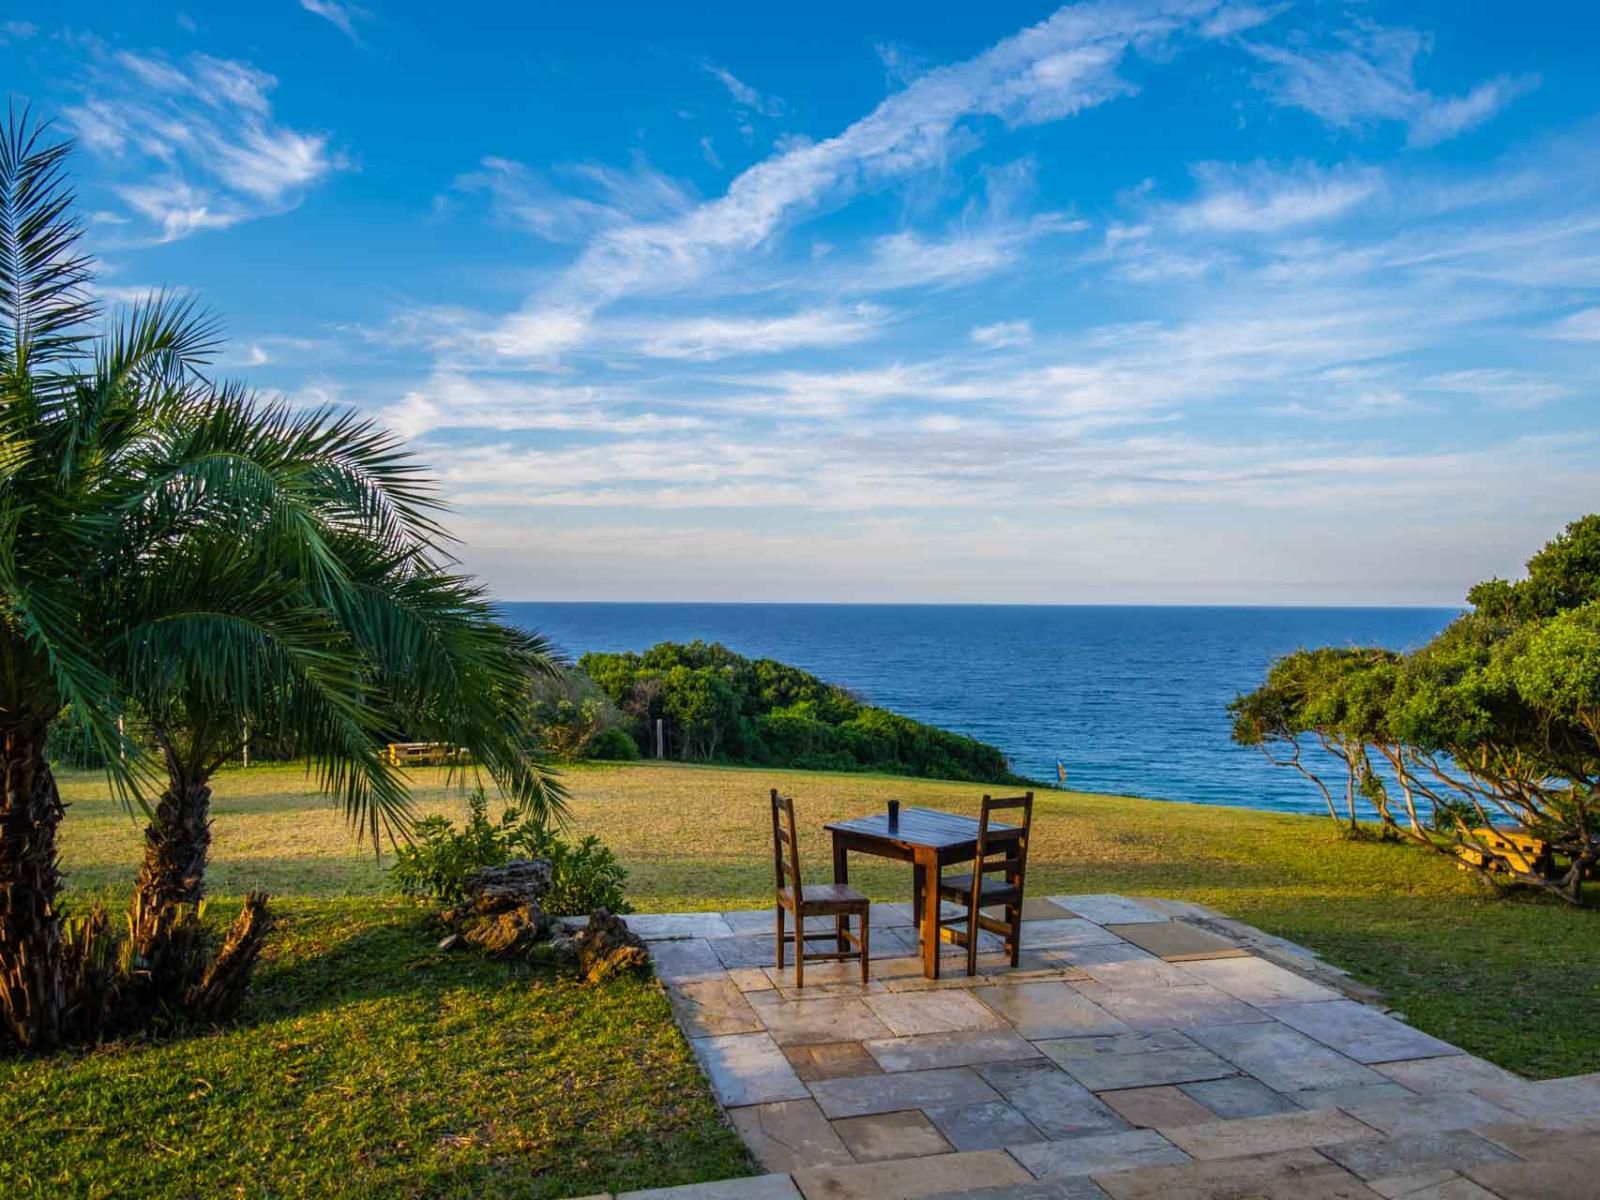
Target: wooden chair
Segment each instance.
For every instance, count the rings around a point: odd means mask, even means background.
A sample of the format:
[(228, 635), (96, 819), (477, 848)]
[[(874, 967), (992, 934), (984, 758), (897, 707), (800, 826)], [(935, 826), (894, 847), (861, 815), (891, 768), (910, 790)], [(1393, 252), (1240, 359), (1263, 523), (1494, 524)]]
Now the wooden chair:
[[(786, 942), (795, 944), (795, 987), (802, 987), (805, 960), (844, 960), (859, 957), (863, 985), (868, 981), (869, 955), (869, 899), (841, 883), (804, 885), (800, 866), (793, 798), (780, 796), (774, 788), (771, 794), (776, 880), (776, 965), (780, 970), (784, 967)], [(835, 931), (807, 933), (805, 924), (807, 916), (835, 916)], [(835, 938), (837, 949), (832, 952), (807, 952), (806, 939)], [(794, 933), (785, 933), (785, 911), (793, 916)], [(859, 917), (859, 935), (850, 932), (849, 917)]]
[[(980, 827), (972, 873), (947, 876), (939, 880), (939, 898), (961, 904), (967, 911), (961, 916), (940, 921), (940, 935), (967, 948), (967, 976), (976, 975), (979, 934), (980, 930), (1003, 935), (1012, 968), (1019, 965), (1025, 875), (1033, 796), (1031, 791), (1020, 796), (998, 799), (985, 795), (982, 800)], [(1021, 808), (1021, 823), (990, 829), (991, 814)], [(1002, 922), (983, 913), (981, 909), (1004, 906), (1006, 919)], [(989, 879), (990, 875), (1003, 875), (1003, 879)]]

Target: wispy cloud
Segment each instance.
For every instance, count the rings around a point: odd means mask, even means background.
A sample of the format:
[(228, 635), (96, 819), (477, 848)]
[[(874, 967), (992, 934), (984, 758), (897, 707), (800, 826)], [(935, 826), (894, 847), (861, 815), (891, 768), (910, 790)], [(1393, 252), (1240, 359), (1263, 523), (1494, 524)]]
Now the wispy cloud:
[(360, 39), (356, 26), (357, 21), (366, 19), (371, 15), (366, 9), (343, 0), (300, 0), (301, 6), (304, 10), (328, 21), (347, 37), (359, 44)]
[(278, 81), (247, 63), (197, 54), (178, 61), (159, 53), (111, 52), (93, 42), (93, 62), (82, 103), (68, 107), (64, 113), (84, 145), (110, 162), (114, 192), (166, 242), (296, 207), (307, 190), (345, 164), (326, 134), (301, 132), (275, 121), (269, 96)]
[[(1134, 91), (1117, 69), (1128, 52), (1159, 44), (1211, 12), (1178, 0), (1126, 4), (1107, 1), (1066, 8), (965, 62), (930, 70), (835, 136), (819, 141), (796, 142), (736, 177), (722, 197), (699, 205), (672, 220), (626, 224), (597, 234), (555, 287), (509, 321), (549, 329), (548, 312), (560, 313), (576, 339), (596, 310), (625, 295), (682, 289), (737, 253), (752, 251), (826, 200), (835, 203), (866, 188), (880, 187), (944, 163), (953, 151), (953, 136), (963, 121), (988, 116), (1017, 128), (1058, 120)], [(536, 342), (542, 354), (558, 348), (543, 337)]]
[(970, 331), (970, 340), (977, 345), (991, 350), (1009, 348), (1026, 345), (1033, 340), (1033, 329), (1029, 320), (1012, 320), (977, 326)]
[(1211, 163), (1194, 169), (1201, 193), (1195, 200), (1171, 210), (1168, 217), (1178, 230), (1229, 233), (1268, 234), (1338, 218), (1378, 194), (1384, 185), (1381, 172), (1370, 167), (1328, 170), (1307, 163), (1287, 169), (1274, 169), (1259, 163), (1242, 167)]
[(1537, 86), (1537, 78), (1498, 76), (1476, 86), (1464, 97), (1439, 97), (1416, 82), (1416, 63), (1431, 47), (1431, 38), (1417, 31), (1363, 22), (1337, 31), (1329, 45), (1290, 48), (1264, 41), (1247, 42), (1249, 50), (1272, 69), (1262, 82), (1278, 103), (1303, 109), (1340, 129), (1358, 129), (1376, 122), (1397, 122), (1407, 125), (1412, 145), (1427, 146), (1453, 138), (1491, 119), (1519, 96)]
[(889, 313), (876, 305), (860, 304), (848, 307), (815, 308), (777, 317), (698, 317), (653, 322), (643, 325), (622, 325), (620, 329), (646, 357), (706, 361), (753, 354), (773, 354), (801, 348), (832, 348), (859, 343), (877, 335)]
[(709, 61), (702, 61), (701, 68), (711, 77), (723, 85), (739, 107), (757, 115), (768, 117), (782, 116), (787, 110), (787, 105), (778, 97), (764, 94), (741, 80), (725, 67)]
[(1562, 318), (1549, 330), (1550, 336), (1565, 340), (1585, 342), (1600, 341), (1600, 307), (1585, 309)]
[(482, 159), (477, 170), (458, 177), (453, 186), (460, 192), (488, 194), (497, 217), (553, 242), (584, 242), (599, 232), (640, 222), (670, 219), (690, 210), (695, 200), (685, 186), (651, 168), (641, 157), (626, 171), (596, 163), (568, 164), (557, 168), (554, 174), (570, 186), (558, 189), (546, 176), (512, 160), (493, 156)]
[(28, 40), (36, 36), (39, 28), (31, 22), (20, 20), (7, 20), (0, 23), (0, 46), (11, 42)]

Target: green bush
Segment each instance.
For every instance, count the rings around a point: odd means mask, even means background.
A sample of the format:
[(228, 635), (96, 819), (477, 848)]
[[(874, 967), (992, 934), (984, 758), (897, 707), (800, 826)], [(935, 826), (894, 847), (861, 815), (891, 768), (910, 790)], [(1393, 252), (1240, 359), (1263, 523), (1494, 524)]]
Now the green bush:
[(610, 850), (591, 834), (575, 845), (509, 808), (496, 823), (487, 818), (488, 801), (481, 786), (469, 798), (469, 819), (459, 831), (448, 818), (433, 815), (416, 823), (411, 843), (399, 848), (389, 878), (403, 894), (449, 906), (465, 900), (467, 878), (482, 868), (500, 866), (515, 859), (544, 858), (552, 864), (552, 884), (543, 902), (546, 911), (558, 915), (582, 915), (602, 906), (618, 914), (632, 911), (622, 892), (627, 873)]
[(636, 761), (640, 756), (639, 748), (633, 736), (619, 726), (600, 730), (586, 742), (582, 751), (582, 757), (587, 759), (609, 761)]

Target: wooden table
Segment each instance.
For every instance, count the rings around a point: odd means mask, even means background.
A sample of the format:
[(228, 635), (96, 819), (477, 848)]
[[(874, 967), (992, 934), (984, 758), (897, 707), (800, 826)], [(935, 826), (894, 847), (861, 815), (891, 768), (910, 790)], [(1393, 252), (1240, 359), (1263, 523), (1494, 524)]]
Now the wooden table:
[[(938, 979), (941, 947), (939, 881), (943, 866), (974, 860), (980, 824), (976, 819), (940, 811), (917, 808), (901, 808), (896, 824), (891, 827), (886, 811), (825, 825), (833, 838), (834, 882), (848, 883), (848, 854), (851, 850), (913, 863), (913, 915), (920, 933), (925, 977)], [(988, 836), (990, 845), (1022, 831), (1014, 826), (991, 825)]]

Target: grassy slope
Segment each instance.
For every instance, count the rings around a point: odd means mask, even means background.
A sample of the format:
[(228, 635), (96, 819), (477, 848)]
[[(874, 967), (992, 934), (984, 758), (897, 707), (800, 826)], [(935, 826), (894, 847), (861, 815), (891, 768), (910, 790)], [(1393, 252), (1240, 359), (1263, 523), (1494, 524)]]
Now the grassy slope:
[[(1381, 988), (1419, 1026), (1504, 1065), (1535, 1076), (1600, 1070), (1600, 915), (1544, 901), (1495, 899), (1447, 862), (1408, 846), (1345, 842), (1324, 819), (1046, 791), (1038, 803), (1029, 882), (1032, 894), (1110, 891), (1156, 894), (1198, 900), (1314, 948)], [(910, 804), (973, 811), (981, 787), (873, 776), (645, 764), (579, 767), (569, 772), (576, 829), (601, 833), (630, 869), (630, 896), (641, 911), (762, 906), (770, 901), (771, 864), (765, 790), (776, 785), (796, 795), (804, 830), (802, 849), (816, 876), (829, 870), (823, 821), (879, 808), (890, 795)], [(382, 892), (382, 869), (371, 853), (356, 852), (337, 813), (305, 796), (301, 773), (264, 767), (223, 778), (217, 804), (215, 890), (221, 895), (260, 885), (280, 894), (328, 896)], [(66, 855), (76, 887), (121, 889), (131, 879), (138, 852), (137, 830), (107, 801), (97, 778), (68, 779), (63, 788), (76, 803), (67, 823)], [(881, 899), (906, 899), (910, 885), (905, 868), (858, 860), (853, 881)], [(442, 772), (418, 773), (419, 800), (429, 810), (460, 811), (460, 794), (445, 787)]]

